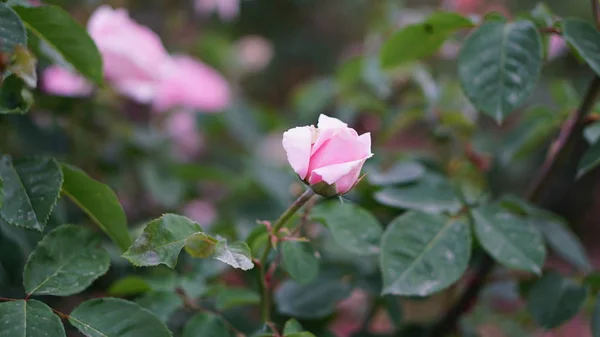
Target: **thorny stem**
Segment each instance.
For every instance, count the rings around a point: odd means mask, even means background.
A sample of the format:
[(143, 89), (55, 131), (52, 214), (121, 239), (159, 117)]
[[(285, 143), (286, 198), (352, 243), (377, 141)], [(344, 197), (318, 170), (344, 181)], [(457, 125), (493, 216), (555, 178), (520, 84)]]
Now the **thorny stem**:
[(561, 32), (558, 28), (554, 27), (544, 27), (537, 29), (540, 31), (538, 32), (549, 34), (555, 34), (560, 35), (561, 33)]
[[(263, 321), (266, 323), (270, 322), (271, 318), (271, 303), (270, 284), (271, 280), (266, 278), (266, 265), (269, 254), (272, 248), (271, 242), (268, 242), (261, 257), (257, 264), (259, 269), (258, 280), (261, 296), (261, 313)], [(283, 212), (273, 225), (271, 234), (277, 235), (282, 228), (293, 215), (305, 204), (312, 198), (315, 194), (311, 188), (308, 188), (303, 194), (298, 197), (287, 210)]]
[[(554, 148), (541, 166), (539, 173), (534, 179), (526, 194), (526, 198), (531, 202), (538, 203), (544, 192), (549, 186), (548, 182), (555, 176), (561, 165), (565, 163), (573, 151), (572, 151), (583, 139), (583, 132), (586, 122), (586, 115), (592, 110), (597, 99), (600, 93), (600, 79), (596, 75), (589, 86), (585, 96), (580, 106), (563, 126), (558, 138), (555, 143)], [(598, 0), (592, 0), (596, 4)]]

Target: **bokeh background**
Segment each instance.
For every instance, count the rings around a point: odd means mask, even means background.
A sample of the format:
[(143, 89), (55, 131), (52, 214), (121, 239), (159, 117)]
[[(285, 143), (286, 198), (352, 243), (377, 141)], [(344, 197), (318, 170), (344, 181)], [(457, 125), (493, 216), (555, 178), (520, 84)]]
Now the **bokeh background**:
[[(537, 5), (533, 0), (451, 0), (437, 1), (363, 0), (114, 0), (45, 0), (65, 8), (83, 25), (100, 5), (126, 9), (133, 20), (156, 33), (170, 54), (186, 54), (212, 69), (228, 87), (228, 97), (217, 107), (174, 108), (159, 112), (152, 106), (122, 94), (108, 82), (104, 88), (84, 87), (85, 91), (70, 91), (60, 79), (52, 78), (50, 59), (40, 59), (40, 84), (35, 92), (35, 102), (29, 114), (5, 116), (0, 124), (0, 150), (19, 156), (44, 153), (78, 166), (95, 178), (109, 184), (118, 195), (134, 231), (141, 230), (140, 225), (167, 212), (181, 213), (199, 222), (207, 230), (229, 238), (245, 239), (257, 225), (255, 219), (274, 219), (304, 187), (289, 168), (281, 144), (282, 132), (293, 126), (315, 124), (320, 112), (345, 120), (360, 132), (372, 132), (375, 157), (364, 170), (372, 173), (401, 157), (440, 158), (451, 175), (472, 181), (476, 190), (488, 176), (495, 193), (520, 192), (536, 171), (549, 146), (548, 138), (558, 132), (558, 126), (535, 128), (525, 133), (514, 130), (526, 119), (533, 106), (567, 116), (575, 107), (592, 72), (570, 53), (562, 41), (548, 41), (547, 62), (537, 89), (524, 108), (499, 127), (488, 117), (479, 116), (462, 95), (456, 76), (456, 59), (461, 39), (450, 40), (435, 57), (386, 73), (378, 65), (378, 50), (384, 40), (397, 28), (419, 20), (436, 9), (454, 10), (466, 15), (482, 15), (494, 11), (513, 18)], [(600, 235), (600, 190), (595, 172), (573, 184), (569, 177), (559, 182), (547, 201), (555, 211), (569, 219), (588, 247), (597, 267), (600, 263), (600, 250), (596, 243)], [(20, 292), (20, 266), (40, 237), (31, 233), (24, 236), (3, 227), (4, 239), (0, 247), (0, 284), (5, 293)], [(369, 291), (358, 291), (340, 305), (336, 316), (313, 324), (329, 326), (339, 336), (348, 336), (360, 329)], [(377, 273), (376, 266), (352, 261), (338, 252), (330, 238), (318, 243), (323, 249), (323, 263), (348, 274), (363, 273), (361, 279)], [(405, 304), (405, 318), (416, 323), (436, 319), (451, 294), (445, 293), (430, 300)], [(199, 272), (203, 280), (220, 275), (216, 283), (231, 285), (246, 283), (246, 276), (233, 271), (222, 274), (216, 266), (185, 259), (180, 265), (179, 272)], [(549, 0), (545, 3), (560, 17), (574, 16), (591, 20), (588, 1)], [(372, 200), (373, 187), (363, 183), (347, 198), (356, 199), (387, 221), (398, 214)], [(105, 295), (115, 281), (132, 272), (132, 267), (123, 260), (95, 284), (90, 296)], [(497, 323), (483, 312), (473, 314), (479, 336), (519, 336), (521, 332), (501, 335), (494, 330)], [(52, 216), (51, 224), (87, 219), (63, 199)], [(208, 95), (214, 85), (210, 77), (199, 76), (179, 88)], [(227, 314), (245, 331), (255, 328), (259, 319), (251, 313), (234, 311)], [(582, 316), (563, 329), (543, 336), (586, 336)], [(157, 267), (150, 272), (137, 270), (133, 273), (151, 273), (159, 286), (169, 287), (170, 273)], [(376, 318), (370, 332), (386, 331), (392, 323), (387, 315)], [(79, 300), (48, 299), (58, 307), (69, 308)], [(9, 244), (17, 236), (22, 244), (17, 255)], [(470, 168), (473, 164), (484, 168), (488, 175), (483, 177)], [(185, 313), (171, 319), (174, 326), (182, 323)], [(216, 291), (207, 286), (202, 291)]]

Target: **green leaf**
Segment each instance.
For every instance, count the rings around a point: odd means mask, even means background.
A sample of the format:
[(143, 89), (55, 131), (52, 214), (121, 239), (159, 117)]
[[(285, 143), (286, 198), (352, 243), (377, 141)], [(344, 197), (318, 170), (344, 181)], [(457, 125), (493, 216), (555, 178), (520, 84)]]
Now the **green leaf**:
[(444, 216), (413, 211), (406, 213), (392, 221), (387, 228), (382, 240), (380, 258), (383, 281), (383, 287), (382, 294), (407, 295), (425, 296), (448, 287), (462, 276), (468, 265), (471, 252), (471, 235), (468, 223), (463, 219), (451, 218)]
[(254, 266), (251, 254), (250, 249), (245, 242), (235, 242), (228, 244), (226, 240), (222, 239), (217, 243), (213, 257), (214, 258), (231, 266), (235, 268), (245, 270), (251, 270)]
[(334, 310), (337, 303), (350, 295), (351, 288), (347, 283), (332, 279), (320, 278), (309, 284), (301, 284), (290, 280), (286, 281), (276, 290), (275, 299), (278, 309), (281, 314), (292, 316), (301, 319), (315, 319), (324, 317), (330, 315)]
[(79, 25), (70, 15), (58, 6), (41, 6), (37, 7), (13, 7), (21, 18), (26, 26), (32, 33), (52, 47), (57, 52), (80, 73), (97, 84), (102, 86), (103, 82), (103, 70), (102, 59), (98, 49), (84, 28)]
[(219, 290), (216, 299), (216, 308), (220, 311), (224, 311), (236, 307), (259, 304), (260, 302), (260, 295), (254, 291), (249, 289), (236, 287), (224, 287)]
[(566, 19), (562, 21), (562, 31), (564, 39), (571, 45), (597, 74), (600, 74), (600, 34), (593, 25), (578, 19)]
[(195, 233), (186, 238), (185, 243), (185, 249), (187, 253), (196, 258), (207, 258), (213, 255), (215, 251), (218, 240), (204, 233)]
[(285, 323), (283, 331), (283, 337), (315, 337), (315, 335), (309, 332), (305, 331), (301, 324), (296, 320), (297, 319), (292, 318)]
[(287, 321), (284, 326), (283, 333), (285, 337), (289, 334), (298, 332), (302, 332), (304, 329), (302, 326), (296, 319), (292, 318)]
[(134, 300), (137, 304), (153, 313), (164, 322), (167, 322), (172, 315), (184, 304), (183, 301), (179, 295), (173, 292), (149, 292)]
[(18, 336), (27, 337), (38, 337), (42, 335), (48, 337), (65, 337), (65, 331), (60, 318), (53, 313), (50, 307), (43, 303), (35, 300), (30, 300), (26, 301), (22, 300), (0, 303), (0, 337), (14, 337)]
[(304, 331), (302, 332), (298, 332), (290, 334), (284, 335), (284, 337), (315, 337), (315, 335), (309, 332)]
[(545, 247), (540, 233), (533, 225), (519, 217), (505, 211), (496, 205), (489, 205), (472, 210), (472, 216), (475, 226), (475, 230), (476, 236), (483, 247), (491, 256), (503, 265), (509, 268), (530, 271), (537, 274), (541, 273), (541, 269), (546, 255)]
[(62, 190), (63, 194), (68, 197), (91, 218), (93, 222), (97, 225), (124, 251), (131, 245), (131, 240), (127, 228), (127, 222), (125, 214), (120, 204), (116, 195), (108, 186), (97, 181), (91, 178), (78, 168), (63, 164), (62, 169), (65, 181)]
[(402, 209), (413, 209), (431, 213), (440, 213), (444, 212), (455, 213), (461, 209), (462, 205), (460, 200), (447, 180), (436, 175), (427, 175), (416, 183), (400, 187), (386, 188), (375, 193), (374, 198), (381, 204), (392, 207)]
[(600, 272), (595, 271), (590, 273), (583, 279), (584, 280), (582, 284), (588, 288), (592, 294), (597, 294), (600, 290)]
[(600, 140), (600, 122), (595, 122), (584, 128), (584, 134), (585, 138), (589, 144), (594, 144)]
[(594, 307), (593, 312), (591, 318), (591, 329), (593, 337), (600, 337), (600, 296), (597, 296), (596, 298)]
[(409, 25), (404, 27), (389, 38), (382, 47), (381, 54), (381, 64), (383, 68), (390, 68), (398, 66), (406, 62), (423, 58), (431, 55), (439, 49), (445, 41), (458, 29), (473, 27), (473, 22), (457, 13), (449, 12), (437, 12), (432, 15), (421, 23)]
[(386, 310), (388, 316), (396, 329), (401, 329), (404, 325), (403, 316), (403, 312), (401, 304), (398, 298), (395, 296), (388, 295), (383, 297), (384, 306), (385, 312)]
[(190, 319), (186, 324), (183, 331), (183, 337), (232, 337), (236, 336), (227, 328), (227, 325), (223, 318), (212, 313), (203, 312), (197, 314)]
[(87, 337), (105, 337), (109, 336), (128, 337), (169, 337), (173, 335), (162, 321), (151, 312), (132, 302), (114, 298), (102, 298), (85, 301), (72, 311), (69, 317), (69, 322)]
[(488, 12), (490, 13), (486, 13), (483, 18), (485, 22), (507, 22), (508, 20), (508, 18), (504, 16), (504, 14), (497, 12)]
[(13, 55), (12, 60), (7, 69), (10, 72), (20, 77), (28, 87), (36, 88), (37, 84), (37, 74), (36, 70), (37, 64), (37, 59), (34, 54), (25, 47), (21, 46), (16, 47)]
[(103, 248), (99, 247), (99, 239), (95, 233), (84, 227), (69, 225), (64, 225), (52, 231), (43, 238), (30, 256), (24, 269), (23, 281), (27, 295), (44, 295), (67, 296), (81, 292), (89, 286), (96, 279), (106, 273), (110, 264), (110, 256)]
[(269, 240), (269, 233), (265, 226), (256, 226), (248, 235), (245, 241), (251, 249), (252, 256), (259, 256), (263, 253), (266, 246), (270, 244)]
[(371, 184), (379, 186), (412, 183), (425, 175), (425, 168), (420, 164), (416, 162), (400, 162), (384, 172), (372, 172), (367, 177)]
[(5, 114), (25, 114), (30, 108), (33, 103), (33, 97), (30, 91), (26, 87), (24, 81), (16, 75), (9, 75), (0, 86), (0, 115)]
[(148, 223), (144, 229), (142, 234), (134, 243), (122, 256), (126, 258), (133, 264), (137, 266), (154, 266), (160, 264), (164, 264), (171, 268), (175, 267), (179, 253), (184, 246), (186, 239), (191, 235), (202, 230), (200, 225), (183, 216), (172, 214), (167, 214)]
[(63, 180), (63, 176), (58, 164), (54, 159), (46, 158), (29, 158), (12, 161), (9, 156), (3, 156), (0, 161), (0, 174), (3, 179), (4, 204), (0, 212), (0, 216), (8, 223), (15, 226), (39, 231), (43, 230), (52, 210), (58, 199)]
[(530, 291), (527, 300), (527, 308), (535, 322), (547, 329), (551, 329), (557, 327), (575, 316), (581, 309), (587, 297), (587, 290), (584, 288), (554, 272), (550, 272), (537, 282)]
[(271, 329), (267, 324), (263, 324), (260, 329), (251, 334), (250, 337), (273, 337), (273, 333)]
[(160, 266), (155, 268), (150, 269), (148, 274), (143, 277), (153, 291), (173, 291), (178, 287), (177, 280), (178, 276), (176, 272), (171, 269), (167, 267)]
[(505, 137), (508, 143), (505, 150), (506, 154), (511, 159), (520, 159), (527, 158), (533, 154), (545, 148), (544, 146), (550, 139), (553, 134), (559, 130), (562, 121), (555, 113), (545, 106), (538, 106), (526, 112), (524, 117), (516, 127)]
[(109, 295), (122, 297), (135, 295), (149, 291), (152, 289), (151, 285), (144, 279), (140, 277), (136, 276), (127, 276), (123, 278), (118, 280), (111, 285), (107, 291)]
[(169, 173), (167, 169), (159, 164), (149, 161), (147, 161), (140, 165), (139, 169), (140, 179), (145, 188), (149, 191), (153, 199), (159, 204), (164, 207), (171, 208), (176, 207), (180, 202), (185, 191), (185, 187), (182, 181), (179, 180), (168, 174)]
[(0, 0), (1, 3), (2, 1), (6, 3), (6, 5), (13, 7), (16, 6), (32, 7), (35, 5), (28, 0)]
[(327, 203), (321, 204), (313, 210), (311, 216), (316, 219), (322, 219), (330, 230), (336, 242), (348, 251), (358, 255), (372, 255), (379, 253), (379, 242), (383, 233), (383, 229), (380, 223), (371, 212), (356, 205), (351, 203), (341, 203), (338, 201), (333, 201)]
[(315, 78), (299, 85), (293, 92), (292, 103), (295, 112), (302, 120), (307, 121), (315, 120), (322, 111), (327, 108), (328, 105), (332, 103), (335, 98), (336, 92), (336, 87), (330, 78)]
[(578, 165), (577, 179), (586, 174), (595, 168), (600, 164), (600, 142), (597, 142), (594, 144), (585, 151)]
[(548, 244), (561, 258), (585, 272), (590, 271), (592, 268), (583, 245), (578, 238), (568, 227), (564, 220), (556, 216), (545, 216), (545, 217), (531, 220), (544, 236)]
[(499, 123), (525, 100), (535, 87), (542, 65), (542, 44), (538, 31), (532, 22), (523, 20), (508, 23), (498, 22), (485, 22), (469, 35), (465, 42), (459, 55), (458, 66), (459, 79), (467, 96), (476, 107), (495, 119)]
[(506, 196), (500, 201), (500, 205), (506, 209), (516, 214), (527, 215), (529, 221), (541, 232), (549, 246), (556, 252), (559, 257), (585, 272), (590, 271), (591, 266), (583, 245), (574, 233), (571, 232), (565, 219), (543, 209), (537, 207), (520, 198), (512, 196)]
[(532, 17), (538, 26), (543, 28), (546, 27), (552, 27), (554, 23), (554, 15), (549, 7), (544, 3), (537, 3), (533, 10), (531, 12)]
[(180, 289), (184, 292), (187, 297), (194, 299), (199, 297), (207, 293), (211, 288), (206, 283), (205, 275), (199, 273), (197, 274), (191, 274), (183, 275), (179, 280), (179, 285)]
[(25, 27), (16, 12), (8, 6), (6, 4), (0, 3), (0, 53), (12, 53), (17, 45), (27, 46), (27, 35)]
[(292, 277), (301, 283), (309, 283), (317, 277), (319, 272), (319, 261), (315, 256), (309, 244), (305, 242), (291, 241), (286, 241), (281, 244), (281, 249), (285, 268), (290, 275)]

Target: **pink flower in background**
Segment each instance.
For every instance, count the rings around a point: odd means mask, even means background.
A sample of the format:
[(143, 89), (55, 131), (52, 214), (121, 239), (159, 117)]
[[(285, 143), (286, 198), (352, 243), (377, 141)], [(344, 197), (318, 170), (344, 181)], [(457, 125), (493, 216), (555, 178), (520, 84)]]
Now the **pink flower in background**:
[(366, 309), (368, 306), (369, 298), (367, 293), (361, 289), (355, 289), (348, 298), (344, 299), (336, 305), (336, 315), (334, 320), (330, 324), (329, 328), (337, 337), (349, 337), (360, 330), (366, 315)]
[(203, 226), (204, 229), (207, 229), (215, 220), (217, 216), (217, 212), (214, 205), (210, 202), (199, 199), (195, 199), (184, 205), (182, 212), (185, 216), (198, 223)]
[(161, 72), (163, 76), (157, 86), (153, 104), (155, 110), (160, 112), (167, 111), (174, 108), (183, 108), (187, 110), (198, 110), (204, 112), (217, 112), (224, 109), (229, 105), (230, 99), (230, 94), (228, 85), (225, 79), (215, 70), (199, 61), (187, 56), (175, 56), (165, 63)]
[(321, 114), (318, 123), (318, 128), (311, 126), (297, 127), (284, 132), (282, 144), (287, 154), (288, 161), (300, 178), (312, 186), (322, 182), (335, 187), (336, 194), (345, 194), (357, 183), (361, 169), (365, 161), (372, 156), (370, 132), (359, 136), (356, 131), (337, 119)]
[(108, 6), (99, 6), (88, 21), (88, 30), (98, 47), (102, 55), (104, 64), (104, 73), (106, 77), (116, 88), (119, 92), (141, 103), (149, 103), (154, 96), (156, 81), (160, 77), (160, 73), (157, 69), (168, 60), (169, 56), (157, 34), (132, 20), (125, 9), (113, 9)]
[(175, 148), (174, 149), (176, 155), (182, 159), (187, 159), (195, 156), (203, 149), (203, 139), (197, 129), (196, 118), (196, 114), (188, 111), (176, 111), (167, 120), (166, 125), (167, 133), (174, 143)]
[(57, 65), (52, 65), (44, 70), (42, 77), (42, 90), (49, 94), (70, 97), (81, 97), (90, 95), (94, 87), (82, 76)]
[(210, 14), (216, 11), (221, 19), (227, 21), (231, 20), (235, 18), (239, 15), (240, 9), (240, 0), (195, 0), (195, 9), (197, 13), (204, 14)]
[(590, 330), (590, 325), (589, 321), (583, 318), (582, 315), (579, 315), (574, 318), (570, 320), (562, 325), (550, 331), (544, 332), (540, 332), (534, 336), (541, 337), (592, 337), (592, 334)]
[(477, 13), (483, 3), (485, 3), (485, 0), (446, 0), (443, 5), (449, 9), (465, 15)]
[(270, 41), (260, 36), (255, 36), (251, 35), (242, 38), (236, 42), (235, 47), (236, 56), (241, 69), (247, 72), (255, 72), (264, 69), (270, 62), (273, 56), (273, 47)]
[(226, 108), (230, 101), (228, 84), (218, 72), (203, 63), (186, 56), (169, 56), (157, 34), (132, 20), (125, 9), (113, 9), (108, 6), (100, 6), (92, 15), (88, 23), (88, 30), (101, 52), (104, 64), (104, 74), (110, 84), (120, 93), (140, 103), (152, 103), (155, 110), (161, 112), (177, 108), (207, 112), (215, 112)]
[(550, 38), (548, 50), (548, 57), (549, 59), (553, 59), (557, 57), (562, 55), (568, 49), (564, 40), (561, 36), (556, 34), (552, 34)]

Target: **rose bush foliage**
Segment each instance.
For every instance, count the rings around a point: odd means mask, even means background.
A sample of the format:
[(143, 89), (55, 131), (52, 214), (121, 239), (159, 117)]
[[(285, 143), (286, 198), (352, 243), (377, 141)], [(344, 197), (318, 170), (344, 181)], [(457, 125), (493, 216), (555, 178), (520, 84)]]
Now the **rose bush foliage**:
[[(66, 4), (72, 15), (60, 6), (22, 0), (0, 0), (0, 337), (107, 336), (111, 337), (214, 336), (343, 336), (600, 336), (600, 305), (595, 245), (580, 241), (574, 216), (559, 206), (567, 203), (582, 212), (593, 211), (591, 190), (600, 160), (596, 99), (600, 93), (600, 14), (597, 1), (590, 1), (595, 23), (559, 16), (542, 3), (516, 14), (497, 3), (475, 0), (442, 2), (442, 10), (422, 9), (416, 14), (393, 2), (328, 4), (282, 1), (304, 15), (273, 15), (276, 5), (249, 0), (190, 0), (187, 5), (142, 6), (161, 20), (107, 5)], [(365, 18), (370, 7), (374, 18), (361, 34), (362, 44), (350, 39), (336, 66), (298, 85), (297, 77), (309, 68), (293, 68), (299, 53), (321, 53), (336, 43), (315, 49), (315, 40), (332, 38), (328, 7), (349, 9), (354, 19)], [(315, 24), (309, 43), (298, 47), (298, 18)], [(337, 20), (336, 26), (354, 25), (358, 20)]]

